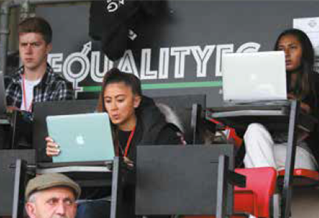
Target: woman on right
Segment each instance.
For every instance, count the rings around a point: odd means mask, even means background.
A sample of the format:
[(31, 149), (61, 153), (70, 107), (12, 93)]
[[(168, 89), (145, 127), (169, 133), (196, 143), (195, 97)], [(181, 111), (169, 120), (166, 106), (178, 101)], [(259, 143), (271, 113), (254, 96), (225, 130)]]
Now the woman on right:
[[(308, 37), (303, 31), (295, 29), (288, 29), (280, 34), (275, 44), (275, 50), (281, 50), (285, 52), (287, 83), (287, 94), (288, 99), (296, 99), (300, 101), (301, 110), (318, 118), (318, 114), (319, 104), (318, 100), (319, 92), (319, 74), (313, 70), (314, 64), (314, 52), (312, 44)], [(286, 157), (287, 134), (274, 133), (270, 134), (264, 126), (258, 123), (251, 123), (248, 127), (244, 135), (246, 154), (244, 158), (244, 163), (246, 168), (259, 167), (266, 167), (268, 166), (276, 168), (277, 170), (284, 169)], [(317, 170), (318, 164), (313, 154), (318, 152), (310, 149), (308, 141), (309, 135), (304, 133), (298, 134), (297, 144), (295, 164), (295, 168)]]

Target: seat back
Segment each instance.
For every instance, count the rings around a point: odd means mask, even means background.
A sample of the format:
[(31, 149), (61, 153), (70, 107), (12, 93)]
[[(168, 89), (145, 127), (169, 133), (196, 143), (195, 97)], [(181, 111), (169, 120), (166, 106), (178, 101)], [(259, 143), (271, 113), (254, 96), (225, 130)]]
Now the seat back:
[(257, 202), (257, 195), (251, 190), (244, 189), (242, 190), (238, 190), (234, 191), (234, 210), (236, 214), (236, 216), (232, 216), (232, 218), (242, 217), (241, 214), (250, 214), (256, 216), (257, 216), (258, 212), (258, 206), (256, 202)]
[[(154, 146), (137, 146), (137, 152), (136, 175), (136, 215), (167, 215), (176, 214), (199, 215), (205, 215), (214, 214), (216, 210), (217, 196), (217, 182), (219, 182), (218, 159), (221, 154), (229, 157), (229, 165), (228, 169), (234, 168), (234, 149), (232, 145), (192, 146), (163, 146), (158, 145)], [(233, 191), (232, 186), (228, 184), (228, 189), (224, 194), (224, 198), (227, 203), (226, 210), (226, 214), (232, 214)]]
[(235, 208), (239, 209), (244, 202), (236, 201), (236, 191), (251, 190), (255, 193), (256, 197), (256, 201), (258, 210), (257, 217), (270, 217), (271, 199), (275, 191), (276, 185), (276, 180), (277, 174), (275, 169), (271, 167), (264, 167), (260, 168), (254, 168), (236, 169), (235, 172), (246, 176), (246, 188), (235, 187)]
[(17, 150), (13, 149), (11, 150), (0, 150), (0, 206), (0, 216), (10, 216), (12, 213), (13, 191), (14, 189), (15, 165), (17, 159), (22, 159), (27, 160), (28, 164), (35, 165), (35, 149), (25, 149)]
[[(254, 168), (236, 169), (235, 172), (246, 176), (246, 188), (240, 188), (235, 185), (234, 194), (234, 213), (237, 214), (251, 214), (257, 217), (271, 217), (270, 211), (271, 205), (271, 198), (275, 192), (276, 182), (276, 172), (274, 168), (268, 167), (261, 168)], [(214, 216), (186, 216), (183, 218), (214, 218)], [(243, 216), (232, 216), (232, 218), (238, 218)]]

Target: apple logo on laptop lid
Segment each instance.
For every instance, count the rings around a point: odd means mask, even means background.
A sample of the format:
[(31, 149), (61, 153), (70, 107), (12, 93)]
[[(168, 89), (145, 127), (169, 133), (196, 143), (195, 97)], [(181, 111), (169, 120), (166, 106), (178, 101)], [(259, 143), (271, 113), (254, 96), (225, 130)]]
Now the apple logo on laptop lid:
[(78, 135), (77, 137), (76, 135), (76, 144), (79, 145), (84, 145), (85, 143), (84, 137), (82, 135)]

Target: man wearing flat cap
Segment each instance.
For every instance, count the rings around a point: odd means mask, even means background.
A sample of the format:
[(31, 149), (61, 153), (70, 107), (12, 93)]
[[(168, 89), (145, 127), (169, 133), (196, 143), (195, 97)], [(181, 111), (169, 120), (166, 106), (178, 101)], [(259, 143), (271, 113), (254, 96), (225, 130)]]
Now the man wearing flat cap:
[(26, 189), (25, 196), (26, 202), (25, 206), (27, 214), (31, 218), (74, 218), (76, 214), (77, 206), (76, 201), (79, 197), (81, 193), (81, 190), (78, 184), (66, 176), (62, 174), (53, 173), (51, 174), (45, 174), (37, 176), (29, 181)]

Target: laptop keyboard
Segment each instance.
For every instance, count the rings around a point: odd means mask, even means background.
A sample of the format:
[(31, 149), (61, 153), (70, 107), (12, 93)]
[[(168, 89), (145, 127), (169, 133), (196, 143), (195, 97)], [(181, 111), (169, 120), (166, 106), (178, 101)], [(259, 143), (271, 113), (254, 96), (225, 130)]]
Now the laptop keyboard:
[(284, 105), (288, 105), (289, 103), (289, 101), (285, 100), (262, 100), (260, 101), (254, 101), (236, 102), (224, 102), (225, 105), (230, 106), (249, 106), (247, 105), (256, 106), (270, 106), (274, 105), (274, 106), (278, 105), (282, 106)]

